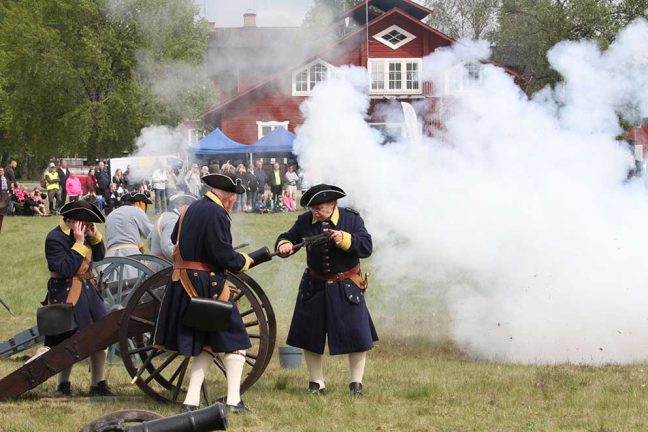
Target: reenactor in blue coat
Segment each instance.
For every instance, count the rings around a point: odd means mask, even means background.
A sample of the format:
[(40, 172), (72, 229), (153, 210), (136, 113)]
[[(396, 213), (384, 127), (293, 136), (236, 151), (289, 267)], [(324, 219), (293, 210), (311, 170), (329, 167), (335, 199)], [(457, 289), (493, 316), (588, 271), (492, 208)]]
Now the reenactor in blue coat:
[[(45, 338), (45, 345), (49, 347), (55, 346), (75, 333), (88, 327), (94, 322), (105, 317), (107, 313), (104, 303), (97, 289), (90, 269), (92, 261), (101, 261), (104, 257), (105, 249), (101, 234), (97, 229), (95, 223), (105, 223), (104, 216), (96, 206), (84, 200), (79, 200), (65, 205), (59, 210), (63, 218), (59, 225), (48, 233), (45, 244), (45, 254), (50, 274), (46, 304), (69, 303), (74, 304), (74, 315), (78, 329), (69, 332)], [(90, 355), (91, 369), (91, 379), (90, 396), (114, 396), (104, 377), (106, 351), (102, 350)], [(69, 380), (72, 366), (58, 374), (57, 392), (67, 396), (72, 396), (71, 385)]]
[(191, 297), (216, 298), (222, 301), (230, 301), (229, 289), (225, 282), (225, 271), (242, 272), (247, 270), (254, 261), (246, 254), (237, 252), (232, 248), (231, 222), (230, 213), (238, 195), (246, 192), (240, 181), (230, 174), (209, 174), (201, 178), (211, 188), (202, 199), (192, 204), (180, 218), (172, 233), (172, 239), (175, 244), (173, 274), (168, 282), (158, 317), (153, 341), (157, 348), (176, 352), (182, 355), (193, 357), (190, 380), (184, 405), (189, 411), (199, 407), (201, 386), (216, 353), (225, 353), (223, 360), (227, 378), (227, 405), (230, 412), (238, 413), (248, 411), (240, 397), (240, 382), (246, 359), (246, 351), (251, 344), (239, 311), (234, 305), (225, 331), (207, 331), (185, 325), (182, 318), (189, 305)]
[(308, 391), (313, 394), (326, 394), (322, 365), (322, 358), (327, 337), (330, 355), (348, 354), (350, 369), (350, 392), (353, 397), (362, 397), (362, 382), (367, 352), (378, 338), (365, 302), (364, 294), (367, 287), (367, 278), (362, 276), (359, 263), (361, 258), (369, 257), (372, 252), (372, 240), (359, 213), (353, 209), (337, 207), (337, 200), (347, 195), (340, 187), (324, 184), (311, 187), (302, 197), (299, 204), (304, 208), (309, 207), (310, 211), (303, 213), (289, 230), (278, 237), (275, 248), (279, 256), (286, 257), (295, 252), (294, 246), (302, 242), (304, 238), (328, 232), (331, 236), (327, 243), (307, 248), (307, 267), (300, 282), (299, 291), (287, 340), (288, 345), (303, 348), (310, 378)]

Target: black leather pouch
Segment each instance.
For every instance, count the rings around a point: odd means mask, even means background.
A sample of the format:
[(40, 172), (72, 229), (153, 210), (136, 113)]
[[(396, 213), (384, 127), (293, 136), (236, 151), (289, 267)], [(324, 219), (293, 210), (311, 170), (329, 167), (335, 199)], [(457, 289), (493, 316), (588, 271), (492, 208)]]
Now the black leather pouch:
[(46, 336), (53, 336), (75, 330), (77, 326), (76, 320), (74, 314), (74, 305), (67, 303), (63, 303), (59, 304), (52, 304), (41, 307), (37, 309), (37, 326), (40, 334)]
[(183, 324), (194, 329), (204, 331), (222, 331), (228, 328), (230, 318), (233, 308), (233, 304), (210, 298), (198, 297), (192, 297), (188, 306), (183, 316)]

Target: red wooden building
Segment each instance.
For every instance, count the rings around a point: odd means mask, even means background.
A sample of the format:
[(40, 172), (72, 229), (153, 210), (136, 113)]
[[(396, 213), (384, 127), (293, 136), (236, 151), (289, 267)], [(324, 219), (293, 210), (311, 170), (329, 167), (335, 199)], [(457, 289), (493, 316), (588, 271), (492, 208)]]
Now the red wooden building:
[[(288, 66), (269, 61), (267, 53), (276, 50), (285, 54), (292, 44), (299, 45), (301, 28), (264, 28), (255, 26), (253, 12), (246, 13), (244, 28), (214, 29), (209, 42), (210, 54), (215, 60), (237, 57), (229, 65), (241, 64), (240, 59), (266, 58), (256, 64), (249, 62), (243, 67), (234, 66), (215, 71), (213, 78), (220, 91), (221, 103), (202, 114), (207, 131), (219, 128), (230, 138), (241, 143), (253, 143), (280, 125), (293, 132), (303, 120), (298, 106), (310, 95), (314, 85), (326, 78), (328, 72), (338, 66), (350, 64), (367, 67), (371, 81), (369, 88), (373, 111), (376, 105), (392, 100), (405, 101), (426, 101), (433, 110), (438, 97), (460, 94), (464, 89), (464, 80), (479, 79), (479, 64), (458, 65), (457, 70), (449, 73), (443, 88), (433, 88), (430, 82), (422, 81), (422, 59), (439, 47), (449, 46), (455, 40), (422, 22), (432, 11), (410, 0), (369, 0), (354, 7), (339, 16), (331, 28), (332, 40), (323, 46), (311, 49), (312, 54), (304, 56)], [(398, 134), (402, 127), (400, 123), (386, 124), (375, 118), (371, 124), (389, 134)]]

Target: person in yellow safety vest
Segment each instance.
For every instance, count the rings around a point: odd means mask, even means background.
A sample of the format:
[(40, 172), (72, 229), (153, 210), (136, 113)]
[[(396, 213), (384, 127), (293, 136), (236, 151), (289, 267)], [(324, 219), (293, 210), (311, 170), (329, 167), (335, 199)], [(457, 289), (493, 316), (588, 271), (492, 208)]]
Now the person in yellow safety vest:
[[(45, 173), (45, 177), (46, 187), (49, 203), (49, 208), (50, 214), (54, 214), (54, 212), (58, 210), (62, 203), (60, 188), (60, 178), (54, 163), (49, 163), (47, 172)], [(56, 205), (54, 205), (54, 200), (56, 200)]]

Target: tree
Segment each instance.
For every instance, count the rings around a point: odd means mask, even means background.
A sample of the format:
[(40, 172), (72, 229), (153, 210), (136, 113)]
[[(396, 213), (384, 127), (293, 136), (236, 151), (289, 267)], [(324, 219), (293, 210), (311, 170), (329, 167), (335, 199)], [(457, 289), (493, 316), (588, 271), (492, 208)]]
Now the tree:
[(427, 19), (427, 23), (431, 26), (436, 28), (456, 39), (462, 38), (481, 39), (494, 29), (500, 5), (500, 0), (426, 0), (426, 5), (434, 11)]
[(642, 15), (648, 7), (648, 0), (504, 0), (498, 17), (498, 28), (490, 35), (494, 45), (493, 52), (495, 60), (522, 73), (526, 79), (526, 86), (529, 93), (556, 82), (561, 78), (550, 68), (546, 55), (547, 51), (558, 42), (566, 40), (592, 39), (598, 41), (602, 48), (606, 48), (614, 39), (617, 32), (635, 18)]
[(141, 128), (152, 123), (178, 123), (184, 113), (176, 106), (167, 105), (152, 90), (149, 79), (138, 66), (140, 58), (148, 56), (156, 61), (181, 61), (198, 62), (206, 49), (207, 23), (195, 20), (195, 4), (179, 0), (130, 0), (118, 14), (109, 7), (113, 2), (90, 0), (11, 0), (0, 7), (0, 78), (0, 131), (15, 149), (20, 149), (24, 158), (34, 157), (38, 165), (50, 158), (68, 154), (81, 154), (93, 161), (97, 156), (111, 156), (130, 149)]

